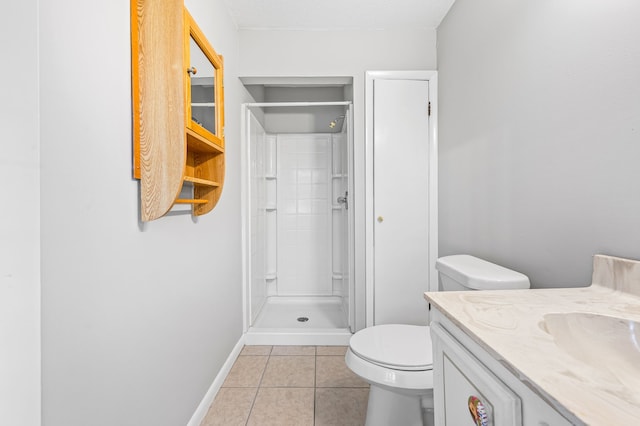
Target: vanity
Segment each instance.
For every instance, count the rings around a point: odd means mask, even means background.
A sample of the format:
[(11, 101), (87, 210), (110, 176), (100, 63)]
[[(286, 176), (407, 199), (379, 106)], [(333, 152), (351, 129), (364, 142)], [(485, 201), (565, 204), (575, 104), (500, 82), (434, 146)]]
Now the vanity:
[(497, 426), (538, 425), (627, 425), (640, 424), (640, 288), (640, 262), (596, 254), (592, 283), (590, 287), (548, 289), (459, 292), (430, 292), (424, 294), (432, 308), (431, 332), (434, 349), (434, 384), (435, 424), (440, 425), (490, 425)]

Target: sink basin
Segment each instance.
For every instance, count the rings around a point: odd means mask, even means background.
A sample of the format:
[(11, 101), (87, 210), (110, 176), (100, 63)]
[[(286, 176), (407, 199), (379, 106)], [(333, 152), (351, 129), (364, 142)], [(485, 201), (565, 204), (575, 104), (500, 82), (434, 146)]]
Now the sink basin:
[(637, 391), (640, 387), (640, 322), (608, 316), (589, 313), (551, 313), (544, 315), (542, 328), (552, 336), (556, 345), (572, 357), (593, 367), (604, 373), (608, 372), (621, 383), (630, 389)]

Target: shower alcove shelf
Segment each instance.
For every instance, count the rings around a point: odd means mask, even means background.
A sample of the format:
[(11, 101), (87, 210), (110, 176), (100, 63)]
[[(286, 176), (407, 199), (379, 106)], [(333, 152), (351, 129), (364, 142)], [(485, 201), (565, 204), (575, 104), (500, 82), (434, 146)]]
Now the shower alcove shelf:
[(140, 208), (142, 221), (149, 221), (162, 217), (177, 204), (191, 204), (194, 217), (209, 213), (219, 200), (223, 188), (225, 168), (224, 131), (223, 59), (215, 51), (183, 4), (182, 0), (131, 0), (132, 83), (134, 154), (134, 177), (140, 180)]

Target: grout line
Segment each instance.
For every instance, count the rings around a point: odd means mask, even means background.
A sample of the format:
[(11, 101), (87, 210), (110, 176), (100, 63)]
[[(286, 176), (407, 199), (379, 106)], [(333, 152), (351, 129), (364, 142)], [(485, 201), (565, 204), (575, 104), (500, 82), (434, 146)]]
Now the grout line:
[(316, 412), (317, 406), (316, 402), (317, 400), (317, 376), (318, 372), (317, 365), (317, 346), (314, 347), (315, 352), (314, 361), (314, 385), (313, 390), (314, 388), (313, 399), (313, 425), (315, 426), (316, 418)]
[(249, 408), (245, 424), (245, 426), (247, 426), (254, 406), (256, 401), (259, 388), (260, 387), (256, 388), (255, 389), (255, 393), (253, 399)]
[[(270, 356), (271, 355), (267, 355), (267, 362), (265, 363), (263, 371), (260, 377), (260, 379), (249, 410), (246, 422), (245, 421), (245, 426), (247, 426), (252, 413), (253, 408), (254, 408), (258, 393), (261, 388), (262, 380), (266, 371), (267, 366), (269, 362)], [(273, 345), (270, 351), (270, 352), (270, 354), (273, 349)]]
[(271, 356), (272, 355), (268, 355), (267, 358), (264, 368), (260, 377), (259, 383), (258, 384), (258, 388), (261, 388), (263, 379), (266, 372), (267, 367), (268, 367)]

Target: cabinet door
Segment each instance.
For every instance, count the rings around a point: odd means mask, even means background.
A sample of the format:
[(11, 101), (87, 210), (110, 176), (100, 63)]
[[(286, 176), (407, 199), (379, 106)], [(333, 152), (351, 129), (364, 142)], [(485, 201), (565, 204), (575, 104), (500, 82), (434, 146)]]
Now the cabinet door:
[(439, 324), (433, 323), (431, 329), (434, 351), (434, 395), (436, 424), (456, 426), (490, 425), (495, 426), (522, 426), (521, 402), (518, 396), (501, 381), (443, 328)]
[(210, 142), (224, 149), (224, 104), (223, 81), (223, 57), (217, 54), (191, 15), (185, 10), (185, 61), (187, 76), (185, 81), (186, 103), (186, 126)]

